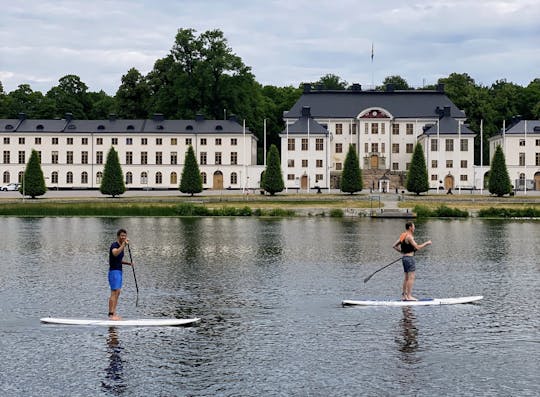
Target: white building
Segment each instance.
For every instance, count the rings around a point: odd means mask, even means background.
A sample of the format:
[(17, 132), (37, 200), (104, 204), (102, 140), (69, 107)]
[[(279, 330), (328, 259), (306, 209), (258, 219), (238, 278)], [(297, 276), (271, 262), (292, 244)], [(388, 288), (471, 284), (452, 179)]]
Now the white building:
[(506, 164), (510, 178), (515, 189), (524, 191), (531, 190), (540, 190), (540, 120), (522, 120), (507, 128), (500, 133), (489, 138), (489, 146), (490, 160), (492, 159), (498, 145), (503, 149)]
[(159, 114), (148, 120), (120, 120), (112, 117), (108, 120), (73, 120), (68, 114), (64, 120), (29, 120), (22, 115), (17, 119), (0, 120), (0, 149), (2, 156), (0, 171), (3, 183), (20, 182), (32, 149), (38, 152), (47, 187), (51, 189), (58, 188), (88, 189), (99, 188), (108, 151), (113, 146), (118, 153), (127, 189), (178, 189), (186, 153), (190, 144), (194, 149), (203, 179), (203, 187), (211, 189), (233, 189), (258, 188), (264, 167), (256, 164), (257, 148), (257, 137), (233, 118), (228, 120), (206, 120), (200, 115), (194, 120), (166, 120)]
[(463, 124), (466, 118), (464, 112), (458, 109), (445, 94), (442, 84), (434, 91), (394, 91), (391, 87), (386, 91), (362, 91), (360, 85), (354, 84), (350, 90), (322, 91), (312, 90), (309, 84), (304, 86), (303, 95), (284, 116), (286, 128), (281, 134), (282, 164), (286, 187), (306, 189), (308, 187), (339, 188), (339, 180), (349, 145), (353, 145), (360, 160), (360, 165), (363, 171), (369, 170), (379, 177), (379, 185), (373, 187), (387, 190), (402, 187), (386, 176), (404, 175), (409, 168), (415, 143), (422, 143), (425, 153), (431, 189), (470, 189), (475, 186), (474, 157), (474, 133)]

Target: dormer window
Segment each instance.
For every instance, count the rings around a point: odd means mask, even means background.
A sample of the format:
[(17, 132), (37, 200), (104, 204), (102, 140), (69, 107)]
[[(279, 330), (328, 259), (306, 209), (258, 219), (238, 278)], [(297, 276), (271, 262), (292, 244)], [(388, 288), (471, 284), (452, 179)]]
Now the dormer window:
[(163, 130), (164, 129), (163, 125), (157, 125), (156, 128), (158, 130)]
[(43, 130), (44, 128), (45, 127), (41, 124), (40, 124), (36, 126), (36, 129), (39, 130)]
[(224, 130), (222, 129), (224, 128), (220, 125), (218, 125), (214, 128), (218, 131)]
[(189, 131), (193, 130), (193, 126), (191, 125), (187, 125), (186, 130), (190, 130)]
[(5, 130), (12, 130), (14, 128), (13, 125), (9, 124), (8, 123), (5, 127)]
[(128, 125), (126, 129), (129, 130), (134, 130), (135, 129), (133, 125)]
[(99, 130), (105, 130), (105, 126), (104, 125), (100, 125), (96, 128)]

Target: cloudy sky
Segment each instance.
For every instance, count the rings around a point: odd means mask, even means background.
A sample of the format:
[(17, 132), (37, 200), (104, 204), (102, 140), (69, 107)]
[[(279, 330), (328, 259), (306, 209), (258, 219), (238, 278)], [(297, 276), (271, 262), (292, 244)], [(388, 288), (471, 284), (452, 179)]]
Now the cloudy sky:
[[(64, 75), (77, 74), (92, 92), (102, 90), (114, 95), (124, 74), (133, 66), (144, 74), (151, 70), (155, 61), (167, 55), (179, 28), (193, 28), (199, 34), (212, 29), (222, 30), (232, 50), (251, 69), (258, 82), (277, 86), (298, 85), (305, 81), (315, 81), (328, 72), (337, 75), (350, 84), (356, 82), (366, 87), (379, 84), (389, 75), (401, 75), (414, 87), (436, 83), (437, 79), (453, 73), (468, 73), (478, 84), (489, 85), (501, 79), (524, 86), (540, 75), (540, 1), (534, 0), (232, 0), (1, 0), (0, 35), (0, 79), (6, 92), (16, 89), (19, 84), (30, 84), (33, 90), (45, 93)], [(371, 62), (372, 44), (375, 56)]]

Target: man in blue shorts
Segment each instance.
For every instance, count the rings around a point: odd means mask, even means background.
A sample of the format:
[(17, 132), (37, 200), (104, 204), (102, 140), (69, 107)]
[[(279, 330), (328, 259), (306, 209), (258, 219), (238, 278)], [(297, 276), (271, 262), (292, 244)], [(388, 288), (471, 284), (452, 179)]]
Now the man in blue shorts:
[(402, 254), (402, 260), (404, 271), (404, 280), (402, 290), (402, 300), (407, 301), (415, 301), (418, 299), (411, 295), (415, 279), (415, 265), (414, 252), (432, 244), (431, 240), (427, 241), (422, 244), (417, 244), (414, 239), (415, 224), (411, 222), (407, 222), (405, 226), (406, 231), (401, 234), (398, 240), (394, 243), (393, 248)]
[(109, 249), (109, 268), (108, 277), (111, 293), (109, 300), (109, 311), (108, 315), (110, 320), (120, 320), (121, 318), (116, 313), (116, 308), (122, 285), (122, 278), (123, 274), (122, 269), (123, 264), (134, 266), (132, 263), (123, 260), (126, 247), (129, 242), (127, 235), (127, 231), (124, 229), (119, 229), (117, 233), (117, 241), (112, 243)]

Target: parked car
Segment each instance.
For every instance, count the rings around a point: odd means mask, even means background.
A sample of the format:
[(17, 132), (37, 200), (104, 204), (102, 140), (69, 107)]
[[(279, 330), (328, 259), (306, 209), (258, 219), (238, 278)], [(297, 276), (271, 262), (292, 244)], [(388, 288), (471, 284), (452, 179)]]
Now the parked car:
[(19, 190), (20, 184), (18, 183), (10, 183), (0, 187), (0, 190), (3, 191), (15, 191)]

